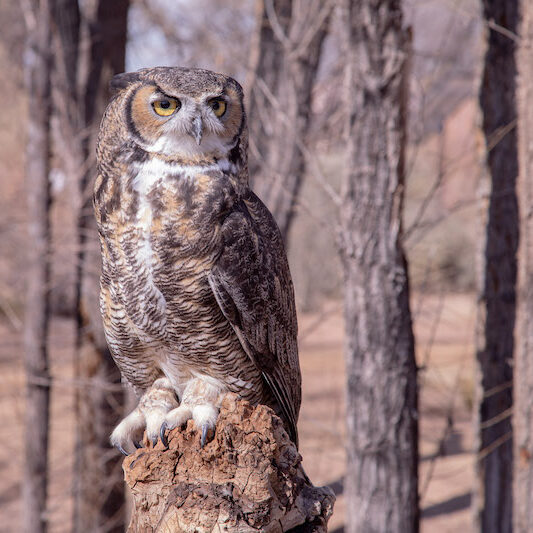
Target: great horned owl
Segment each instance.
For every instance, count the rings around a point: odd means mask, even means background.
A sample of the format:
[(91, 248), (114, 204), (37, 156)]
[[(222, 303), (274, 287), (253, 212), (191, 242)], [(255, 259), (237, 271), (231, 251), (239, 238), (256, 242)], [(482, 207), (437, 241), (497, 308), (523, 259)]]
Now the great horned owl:
[(202, 447), (213, 432), (222, 398), (231, 391), (254, 404), (266, 403), (280, 415), (292, 440), (297, 444), (297, 422), (301, 399), (301, 380), (297, 348), (297, 325), (292, 282), (281, 236), (270, 212), (249, 188), (247, 165), (247, 134), (242, 87), (231, 77), (200, 69), (158, 67), (117, 75), (110, 84), (117, 92), (104, 113), (97, 145), (97, 173), (94, 202), (102, 250), (101, 309), (108, 345), (122, 375), (140, 397), (138, 405), (113, 431), (110, 441), (124, 453), (141, 440), (144, 430), (155, 445), (159, 436), (166, 443), (165, 430), (180, 426), (192, 418), (200, 431)]

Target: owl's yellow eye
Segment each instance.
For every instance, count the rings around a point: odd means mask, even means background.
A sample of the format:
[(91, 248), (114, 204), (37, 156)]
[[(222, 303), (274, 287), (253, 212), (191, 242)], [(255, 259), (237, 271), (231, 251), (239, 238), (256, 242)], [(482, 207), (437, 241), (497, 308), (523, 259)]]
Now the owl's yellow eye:
[(154, 110), (158, 115), (163, 116), (168, 116), (172, 115), (175, 111), (179, 109), (181, 104), (178, 99), (167, 97), (169, 98), (162, 98), (151, 103)]
[(208, 101), (208, 103), (211, 108), (216, 116), (220, 118), (221, 117), (223, 116), (226, 111), (226, 107), (227, 107), (226, 103), (223, 99), (219, 98), (214, 98)]

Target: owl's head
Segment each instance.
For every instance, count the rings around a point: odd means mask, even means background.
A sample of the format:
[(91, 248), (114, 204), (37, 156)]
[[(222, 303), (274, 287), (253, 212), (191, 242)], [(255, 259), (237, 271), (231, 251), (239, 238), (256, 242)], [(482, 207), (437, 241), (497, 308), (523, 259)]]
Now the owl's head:
[(233, 78), (206, 70), (175, 67), (156, 67), (118, 75), (113, 78), (110, 86), (118, 91), (117, 98), (121, 99), (128, 132), (145, 151), (160, 153), (166, 156), (191, 157), (202, 157), (212, 155), (225, 156), (237, 145), (245, 125), (245, 117), (242, 88)]

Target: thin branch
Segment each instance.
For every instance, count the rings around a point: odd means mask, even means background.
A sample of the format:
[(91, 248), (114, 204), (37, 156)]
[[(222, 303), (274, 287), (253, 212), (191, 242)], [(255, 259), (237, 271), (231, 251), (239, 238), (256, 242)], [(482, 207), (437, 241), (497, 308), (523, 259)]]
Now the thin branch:
[(507, 37), (516, 43), (520, 43), (520, 38), (517, 34), (506, 28), (496, 23), (492, 20), (488, 20), (490, 21), (486, 21), (486, 25), (491, 29)]
[(517, 125), (517, 119), (514, 120), (505, 125), (498, 128), (491, 134), (490, 138), (487, 143), (487, 152), (490, 153), (506, 136), (509, 133), (515, 129)]
[[(295, 136), (295, 140), (298, 147), (312, 165), (314, 169), (312, 173), (318, 183), (328, 195), (337, 207), (341, 205), (341, 199), (339, 195), (331, 186), (326, 179), (319, 162), (317, 158), (308, 150), (300, 136), (296, 132)], [(288, 115), (284, 112), (275, 96), (272, 93), (262, 78), (257, 78), (256, 83), (274, 109), (279, 113), (285, 123), (289, 125), (290, 121)]]
[(298, 46), (289, 53), (289, 59), (305, 57), (306, 52), (312, 40), (321, 28), (324, 23), (329, 16), (335, 4), (332, 0), (322, 1), (322, 7), (317, 16), (312, 16), (313, 22), (308, 28), (307, 32), (299, 40)]
[(265, 10), (271, 27), (273, 31), (273, 33), (289, 54), (293, 46), (292, 45), (290, 40), (287, 36), (280, 23), (274, 8), (273, 0), (264, 0)]
[(477, 455), (478, 462), (482, 460), (494, 451), (499, 447), (512, 438), (512, 432), (508, 432), (497, 439), (492, 443), (488, 446), (482, 449)]
[(445, 455), (445, 444), (454, 427), (453, 420), (453, 403), (447, 414), (446, 420), (446, 424), (439, 439), (436, 451), (432, 454), (428, 471), (426, 477), (423, 482), (420, 492), (420, 500), (422, 500), (425, 496), (434, 473), (437, 459)]
[(489, 428), (506, 419), (512, 416), (513, 410), (512, 406), (499, 414), (491, 418), (480, 424), (480, 429), (485, 429)]
[(310, 334), (312, 334), (323, 321), (330, 316), (337, 313), (338, 311), (342, 309), (342, 303), (331, 307), (330, 309), (323, 309), (317, 316), (309, 326), (299, 334), (298, 339), (300, 343), (306, 339)]
[(0, 298), (0, 309), (8, 319), (12, 327), (16, 331), (21, 331), (23, 326), (23, 321), (18, 316), (9, 302), (5, 298)]
[(488, 398), (505, 390), (513, 387), (513, 381), (511, 380), (494, 387), (484, 392), (483, 397), (484, 398)]
[[(517, 44), (521, 42), (520, 36), (515, 33), (507, 28), (496, 23), (492, 20), (482, 20), (483, 25), (503, 35), (511, 40)], [(478, 19), (479, 17), (478, 13), (473, 13), (458, 4), (457, 0), (445, 0), (445, 4), (446, 3), (454, 10), (472, 19)]]
[(43, 378), (36, 376), (28, 376), (27, 381), (28, 383), (46, 388), (58, 387), (80, 389), (99, 389), (111, 392), (119, 392), (124, 391), (125, 387), (119, 384), (114, 384), (101, 380), (93, 379), (95, 380), (72, 379), (59, 378), (57, 377)]
[(436, 193), (443, 183), (445, 175), (444, 162), (445, 140), (445, 132), (444, 128), (441, 128), (441, 132), (439, 138), (439, 149), (438, 168), (437, 177), (428, 193), (421, 204), (409, 228), (404, 231), (403, 239), (407, 240), (423, 218), (428, 208)]

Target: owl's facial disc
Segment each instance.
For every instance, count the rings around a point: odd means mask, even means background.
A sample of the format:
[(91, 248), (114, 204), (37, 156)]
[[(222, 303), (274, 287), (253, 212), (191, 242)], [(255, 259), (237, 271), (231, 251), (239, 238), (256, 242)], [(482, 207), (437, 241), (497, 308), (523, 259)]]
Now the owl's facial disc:
[(150, 84), (136, 88), (129, 99), (127, 111), (131, 127), (142, 147), (149, 152), (161, 154), (165, 156), (216, 158), (225, 157), (235, 145), (242, 128), (243, 118), (242, 96), (233, 86), (221, 87), (214, 87), (210, 90), (186, 93), (181, 86), (175, 87), (164, 85)]

